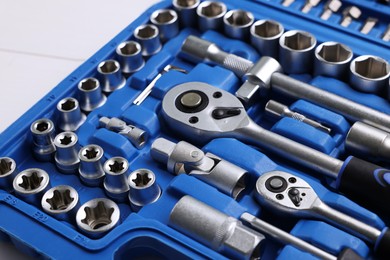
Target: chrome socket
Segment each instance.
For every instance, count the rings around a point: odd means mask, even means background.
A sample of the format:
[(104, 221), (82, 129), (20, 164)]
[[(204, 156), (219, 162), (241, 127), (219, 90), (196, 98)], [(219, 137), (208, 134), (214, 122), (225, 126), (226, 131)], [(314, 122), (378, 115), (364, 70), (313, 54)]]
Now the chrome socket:
[(153, 55), (157, 53), (161, 50), (162, 46), (159, 36), (159, 29), (154, 25), (150, 24), (147, 24), (139, 26), (135, 29), (134, 36), (141, 45), (142, 47), (142, 55), (147, 57)]
[(150, 18), (151, 23), (154, 24), (158, 28), (161, 41), (165, 42), (173, 38), (178, 35), (179, 31), (178, 16), (176, 12), (176, 11), (169, 9), (160, 9), (153, 12)]
[(74, 222), (77, 211), (80, 206), (79, 201), (79, 197), (77, 191), (73, 187), (66, 185), (59, 185), (48, 190), (43, 196), (41, 202), (42, 209), (48, 214), (61, 221), (66, 221), (70, 223)]
[(151, 171), (147, 169), (139, 169), (134, 171), (130, 174), (128, 178), (128, 182), (130, 187), (130, 190), (128, 195), (131, 207), (132, 207), (133, 211), (138, 211), (144, 206), (153, 203), (158, 200), (161, 195), (161, 189), (156, 182), (156, 178), (155, 174)]
[(105, 173), (103, 167), (104, 152), (102, 148), (97, 145), (91, 144), (84, 147), (80, 149), (78, 156), (80, 161), (79, 168), (80, 178), (85, 185), (94, 187), (99, 186), (104, 182)]
[(105, 60), (100, 63), (97, 68), (98, 74), (98, 78), (102, 86), (102, 90), (107, 93), (111, 93), (115, 91), (124, 87), (126, 83), (126, 79), (124, 77), (121, 73), (121, 68), (119, 63), (115, 60)]
[(74, 98), (70, 97), (62, 99), (58, 102), (57, 106), (57, 110), (59, 114), (58, 127), (61, 131), (75, 131), (84, 123), (86, 119), (86, 115), (84, 115), (81, 111), (79, 106), (79, 102)]
[(322, 75), (326, 76), (340, 79), (349, 74), (347, 73), (350, 61), (352, 60), (353, 54), (352, 50), (347, 46), (343, 44), (336, 42), (324, 42), (318, 46), (315, 50), (315, 54), (314, 75)]
[(95, 78), (89, 77), (91, 78), (86, 78), (80, 81), (78, 85), (78, 94), (80, 102), (80, 107), (82, 110), (86, 112), (90, 112), (104, 105), (107, 99), (105, 95), (102, 92), (99, 81)]
[(141, 45), (137, 42), (133, 41), (126, 41), (119, 44), (116, 49), (116, 53), (118, 56), (118, 60), (120, 64), (122, 71), (122, 73), (126, 76), (128, 76), (144, 67), (145, 62), (142, 56), (142, 49)]
[(279, 40), (280, 49), (279, 50), (279, 59), (285, 73), (292, 74), (310, 73), (313, 65), (313, 55), (314, 49), (316, 45), (316, 38), (311, 34), (307, 32), (303, 31), (296, 30), (292, 30), (284, 33)]
[(276, 21), (272, 20), (259, 20), (252, 25), (250, 29), (250, 36), (251, 44), (264, 56), (269, 56), (274, 58), (278, 58), (279, 50), (279, 40), (281, 36), (284, 32), (284, 28), (282, 24)]
[(370, 55), (364, 55), (356, 58), (351, 62), (350, 67), (350, 83), (352, 87), (360, 91), (368, 93), (377, 93), (381, 92), (384, 88), (388, 86), (389, 79), (390, 75), (390, 67), (389, 63), (385, 60), (379, 57)]
[(225, 14), (223, 19), (224, 23), (224, 30), (226, 35), (232, 38), (239, 39), (246, 39), (249, 35), (250, 28), (254, 21), (254, 17), (252, 13), (242, 10), (235, 9), (237, 10), (233, 10), (229, 11)]
[(43, 118), (35, 121), (30, 125), (30, 130), (32, 134), (33, 144), (33, 150), (34, 156), (37, 160), (42, 161), (52, 161), (53, 157), (56, 150), (55, 146), (53, 142), (55, 132), (54, 123), (49, 119)]
[(200, 4), (200, 0), (173, 0), (172, 3), (174, 7), (174, 8), (178, 14), (180, 22), (181, 27), (195, 27), (197, 23), (196, 10), (199, 4)]
[(227, 11), (227, 8), (225, 4), (221, 2), (215, 1), (204, 1), (198, 6), (196, 11), (198, 16), (198, 26), (200, 30), (200, 31), (215, 30), (217, 31), (221, 29), (223, 24), (223, 18)]
[(54, 143), (56, 147), (55, 162), (57, 167), (59, 171), (65, 174), (72, 174), (77, 172), (79, 165), (80, 159), (79, 161), (78, 154), (79, 149), (78, 144), (78, 138), (76, 134), (72, 132), (63, 132), (55, 136)]
[(27, 203), (32, 204), (37, 206), (41, 205), (41, 200), (43, 195), (50, 187), (49, 175), (44, 170), (36, 168), (31, 168), (25, 170), (21, 172), (14, 178), (13, 183), (13, 188), (16, 196), (22, 199)]
[(118, 202), (124, 202), (128, 200), (129, 185), (127, 181), (127, 173), (129, 165), (128, 161), (122, 157), (113, 157), (106, 161), (103, 168), (105, 172), (105, 179), (103, 185), (107, 195), (114, 200)]
[(81, 206), (77, 212), (76, 217), (76, 223), (78, 227), (83, 233), (92, 238), (96, 239), (100, 238), (106, 234), (119, 224), (120, 216), (120, 210), (116, 203), (108, 199), (104, 198), (99, 198), (97, 199), (93, 199), (87, 202)]
[(0, 189), (10, 192), (13, 191), (13, 184), (12, 184), (15, 177), (18, 173), (16, 166), (16, 163), (12, 158), (8, 157), (0, 157)]

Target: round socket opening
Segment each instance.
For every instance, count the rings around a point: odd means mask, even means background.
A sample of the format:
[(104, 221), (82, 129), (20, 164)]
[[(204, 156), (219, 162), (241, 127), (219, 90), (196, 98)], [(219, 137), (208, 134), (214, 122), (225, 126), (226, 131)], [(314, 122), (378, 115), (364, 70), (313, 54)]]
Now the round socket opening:
[(221, 16), (221, 14), (225, 13), (226, 9), (226, 7), (220, 3), (218, 2), (208, 2), (201, 6), (200, 7), (200, 14), (204, 16), (204, 17), (213, 18)]
[(46, 201), (50, 206), (50, 210), (61, 211), (68, 209), (75, 199), (72, 195), (70, 189), (55, 189), (53, 192), (51, 197), (46, 199)]
[(103, 62), (99, 64), (99, 71), (105, 74), (109, 74), (117, 72), (119, 69), (120, 68), (119, 63), (113, 60), (106, 60), (108, 61), (103, 61)]
[(68, 99), (62, 99), (64, 100), (60, 101), (60, 107), (62, 111), (67, 112), (74, 110), (77, 108), (77, 101), (75, 99), (71, 98), (66, 98)]
[(284, 45), (292, 50), (301, 51), (309, 49), (315, 45), (316, 41), (310, 34), (301, 32), (291, 32), (293, 33), (288, 32), (285, 37), (284, 40)]
[(15, 167), (13, 163), (15, 162), (9, 158), (0, 158), (0, 176), (4, 176), (8, 174), (12, 171), (13, 171)]
[(26, 173), (21, 175), (20, 177), (22, 182), (18, 183), (18, 186), (22, 188), (26, 191), (32, 191), (37, 189), (41, 187), (42, 181), (43, 183), (44, 177), (37, 171), (34, 171), (30, 172), (26, 172)]
[(159, 24), (169, 24), (176, 20), (177, 18), (177, 17), (176, 13), (172, 10), (159, 10), (152, 14), (152, 19), (154, 23)]
[(86, 215), (84, 219), (81, 220), (81, 222), (87, 225), (93, 230), (97, 230), (111, 224), (113, 222), (112, 221), (111, 217), (114, 212), (115, 209), (104, 203), (104, 201), (98, 201), (95, 207), (85, 206), (84, 210)]
[(130, 179), (136, 187), (142, 188), (150, 186), (153, 182), (154, 180), (154, 176), (150, 173), (146, 171), (139, 171), (133, 173), (131, 178)]
[(99, 83), (97, 79), (93, 78), (86, 78), (88, 79), (84, 79), (81, 81), (79, 86), (81, 90), (88, 91), (94, 90), (98, 88), (99, 87)]
[(151, 25), (145, 25), (137, 28), (135, 33), (138, 38), (143, 39), (149, 39), (157, 36), (158, 32), (158, 30), (155, 26)]
[(371, 79), (377, 79), (385, 77), (388, 77), (390, 73), (390, 65), (384, 60), (380, 58), (376, 57), (369, 56), (365, 57), (364, 56), (360, 59), (358, 58), (354, 60), (355, 69), (356, 73), (363, 77)]
[(130, 42), (126, 42), (122, 43), (118, 46), (119, 54), (125, 56), (132, 56), (140, 52), (141, 50), (141, 46), (137, 43), (133, 41), (128, 41)]
[(228, 23), (233, 26), (242, 27), (249, 25), (253, 22), (253, 16), (251, 13), (241, 10), (235, 10), (227, 13), (225, 18)]
[(174, 3), (174, 5), (181, 7), (188, 8), (195, 6), (199, 3), (199, 0), (175, 0)]
[(324, 44), (320, 46), (320, 50), (318, 51), (318, 55), (325, 61), (332, 63), (337, 63), (349, 61), (352, 57), (352, 53), (350, 49), (344, 45), (339, 43), (332, 43), (330, 44)]
[(280, 35), (283, 31), (283, 27), (278, 23), (274, 21), (270, 20), (266, 20), (262, 21), (258, 22), (260, 23), (255, 23), (254, 28), (254, 34), (259, 36), (263, 38), (273, 38), (276, 36)]

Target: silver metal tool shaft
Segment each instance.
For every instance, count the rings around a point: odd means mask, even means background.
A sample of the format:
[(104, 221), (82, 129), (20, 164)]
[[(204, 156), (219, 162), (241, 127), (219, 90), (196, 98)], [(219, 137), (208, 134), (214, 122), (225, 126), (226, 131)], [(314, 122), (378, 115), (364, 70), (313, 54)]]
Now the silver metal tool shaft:
[(264, 233), (270, 236), (276, 240), (284, 244), (290, 244), (309, 253), (322, 259), (331, 260), (336, 260), (336, 257), (324, 251), (319, 248), (312, 245), (307, 242), (284, 231), (246, 212), (241, 215), (240, 219), (250, 224), (251, 226), (259, 231)]

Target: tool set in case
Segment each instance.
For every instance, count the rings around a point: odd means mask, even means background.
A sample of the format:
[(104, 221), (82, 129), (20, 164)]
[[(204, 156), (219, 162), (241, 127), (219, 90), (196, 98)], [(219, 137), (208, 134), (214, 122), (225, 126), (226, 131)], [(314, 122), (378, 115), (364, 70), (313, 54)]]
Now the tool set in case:
[(300, 0), (232, 1), (173, 0), (160, 2), (149, 9), (70, 75), (4, 132), (0, 136), (0, 239), (11, 241), (20, 250), (32, 256), (59, 259), (226, 259), (388, 259), (390, 255), (390, 153), (390, 64), (390, 1), (349, 0), (307, 1)]

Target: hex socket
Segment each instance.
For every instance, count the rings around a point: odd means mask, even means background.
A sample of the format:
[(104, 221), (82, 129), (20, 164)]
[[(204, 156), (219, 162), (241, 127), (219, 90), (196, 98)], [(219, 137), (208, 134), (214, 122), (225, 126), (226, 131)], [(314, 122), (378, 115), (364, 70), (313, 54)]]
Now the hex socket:
[(274, 20), (269, 20), (265, 19), (257, 21), (251, 26), (250, 31), (250, 36), (251, 44), (264, 56), (269, 56), (277, 59), (279, 52), (279, 39), (284, 32), (284, 28), (282, 24)]
[(55, 162), (57, 167), (59, 171), (65, 174), (72, 174), (77, 172), (79, 165), (80, 159), (79, 161), (78, 154), (79, 150), (78, 143), (78, 138), (76, 134), (72, 132), (63, 132), (55, 136), (54, 143), (56, 147)]
[(42, 198), (41, 203), (42, 209), (48, 214), (59, 220), (68, 222), (72, 223), (74, 222), (77, 211), (80, 206), (79, 201), (79, 196), (77, 192), (73, 187), (66, 185), (60, 185), (50, 189), (46, 191)]
[(284, 33), (279, 40), (280, 49), (279, 50), (279, 61), (282, 66), (285, 73), (293, 74), (310, 73), (313, 66), (313, 55), (314, 49), (316, 45), (316, 38), (311, 34), (307, 32), (298, 30), (293, 30)]
[(350, 67), (350, 83), (352, 87), (360, 91), (368, 93), (380, 93), (384, 88), (388, 86), (388, 83), (390, 75), (390, 67), (389, 63), (385, 60), (379, 57), (370, 55), (364, 55), (356, 58), (351, 62)]
[(353, 56), (352, 50), (347, 46), (343, 44), (336, 42), (324, 42), (318, 46), (315, 50), (315, 54), (314, 75), (322, 75), (335, 78), (341, 79), (345, 77), (348, 73), (349, 64)]
[(14, 178), (13, 183), (13, 187), (16, 196), (22, 199), (26, 202), (33, 205), (37, 206), (41, 206), (41, 200), (43, 195), (50, 187), (49, 175), (44, 170), (37, 168), (31, 168), (25, 170), (21, 172)]
[(217, 1), (204, 1), (197, 7), (198, 25), (200, 31), (215, 30), (217, 31), (221, 29), (223, 24), (223, 18), (227, 11), (227, 8), (225, 4), (221, 2)]
[(126, 83), (126, 79), (122, 76), (120, 64), (115, 60), (105, 60), (100, 63), (97, 68), (98, 74), (98, 78), (102, 86), (102, 90), (107, 93), (110, 93), (115, 91), (124, 87)]
[(130, 74), (140, 70), (144, 66), (145, 62), (142, 56), (142, 49), (141, 45), (137, 42), (133, 41), (126, 41), (119, 44), (116, 49), (116, 53), (118, 56), (118, 60), (120, 64), (122, 71), (125, 75), (125, 76), (129, 76)]
[(105, 177), (103, 185), (107, 195), (114, 200), (118, 202), (124, 202), (128, 200), (129, 185), (127, 181), (127, 173), (129, 165), (128, 161), (122, 157), (114, 157), (107, 160), (104, 165), (103, 168), (105, 172)]
[(80, 109), (79, 102), (74, 98), (70, 97), (62, 99), (58, 102), (57, 106), (57, 110), (59, 114), (58, 125), (57, 123), (58, 127), (61, 131), (75, 131), (85, 122), (86, 118), (86, 117), (83, 113), (82, 114)]
[(165, 42), (173, 38), (178, 35), (179, 31), (178, 16), (176, 12), (176, 11), (169, 9), (160, 9), (153, 12), (150, 18), (151, 23), (158, 27), (160, 40), (164, 42)]
[(232, 38), (244, 40), (244, 39), (248, 38), (249, 34), (250, 28), (254, 21), (254, 17), (252, 13), (244, 10), (235, 9), (237, 10), (233, 10), (229, 11), (225, 14), (223, 19), (224, 23), (224, 30), (226, 35)]
[(161, 194), (161, 189), (157, 183), (155, 174), (151, 171), (147, 169), (139, 169), (133, 172), (128, 176), (128, 181), (130, 188), (128, 196), (129, 198), (130, 204), (133, 210), (136, 211), (140, 210), (144, 206), (150, 204), (158, 200)]
[(103, 167), (104, 152), (102, 148), (97, 145), (91, 144), (84, 147), (80, 149), (78, 156), (80, 161), (79, 168), (80, 178), (85, 185), (89, 186), (99, 186), (104, 182), (105, 173)]
[(80, 103), (80, 107), (83, 111), (88, 112), (90, 112), (104, 105), (107, 99), (105, 95), (102, 92), (99, 81), (95, 78), (89, 77), (91, 78), (86, 78), (80, 81), (78, 85), (78, 96)]
[(159, 30), (155, 25), (149, 24), (144, 24), (146, 25), (141, 25), (136, 28), (134, 34), (134, 36), (141, 45), (142, 47), (142, 55), (147, 57), (153, 55), (157, 53), (161, 50), (162, 46), (159, 36)]
[(33, 144), (33, 153), (35, 158), (40, 161), (50, 161), (52, 160), (56, 150), (54, 143), (53, 143), (55, 131), (54, 124), (51, 120), (46, 118), (42, 118), (35, 121), (30, 125), (30, 130), (32, 134)]
[(0, 189), (2, 189), (8, 192), (9, 192), (13, 191), (13, 184), (12, 184), (15, 177), (18, 173), (16, 166), (16, 163), (12, 158), (8, 157), (0, 157)]
[(196, 14), (196, 10), (200, 2), (200, 0), (173, 0), (172, 3), (177, 13), (178, 13), (180, 24), (183, 27), (195, 27), (197, 20)]

